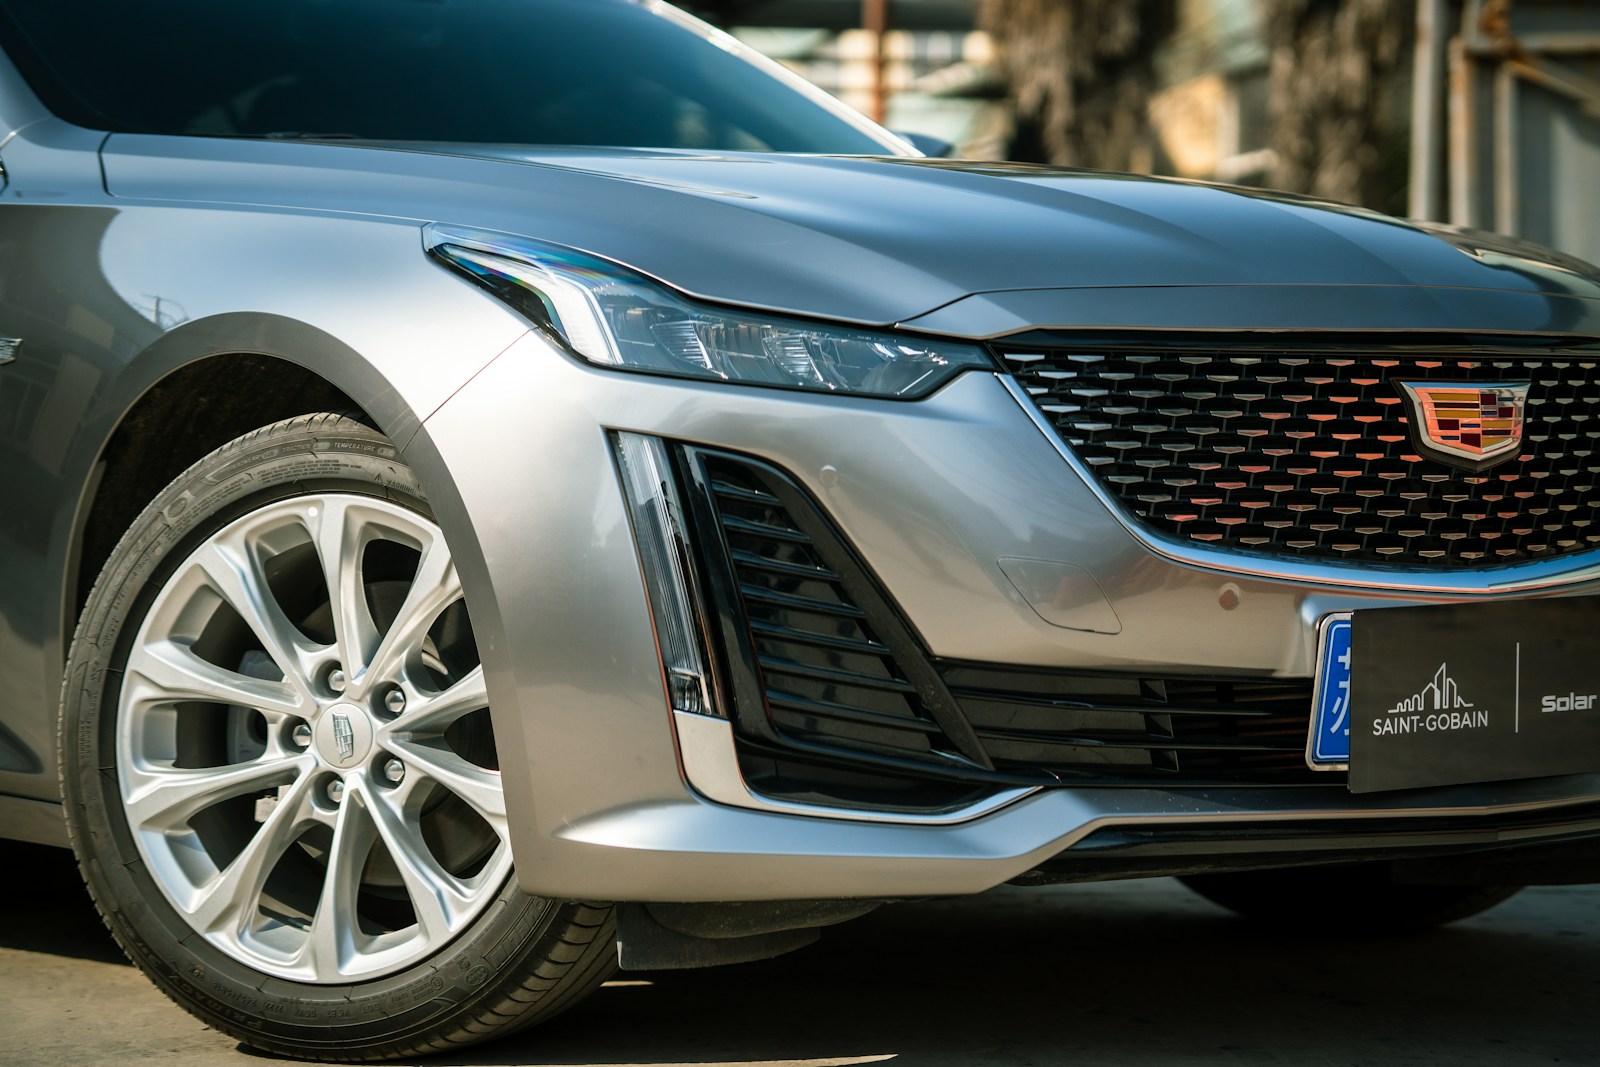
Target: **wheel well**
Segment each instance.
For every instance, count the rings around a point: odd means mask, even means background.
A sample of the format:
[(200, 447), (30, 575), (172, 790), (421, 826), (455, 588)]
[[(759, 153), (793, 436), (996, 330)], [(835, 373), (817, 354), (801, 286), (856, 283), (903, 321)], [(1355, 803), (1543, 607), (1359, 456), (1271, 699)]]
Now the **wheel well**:
[(316, 374), (284, 359), (257, 355), (217, 355), (192, 363), (170, 374), (146, 392), (124, 418), (103, 452), (96, 489), (82, 527), (72, 610), (66, 622), (68, 641), (94, 582), (118, 540), (142, 510), (172, 480), (207, 453), (252, 430), (297, 415), (320, 411), (344, 411), (367, 418), (347, 395)]

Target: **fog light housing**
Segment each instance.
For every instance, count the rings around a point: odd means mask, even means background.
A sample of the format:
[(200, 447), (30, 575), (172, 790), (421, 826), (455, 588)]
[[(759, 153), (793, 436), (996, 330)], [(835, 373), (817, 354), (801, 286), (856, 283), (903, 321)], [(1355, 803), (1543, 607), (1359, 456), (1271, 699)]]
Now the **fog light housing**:
[(631, 528), (640, 560), (670, 706), (674, 711), (725, 718), (708, 665), (706, 631), (701, 613), (688, 530), (668, 447), (660, 438), (618, 431), (610, 436), (623, 487)]

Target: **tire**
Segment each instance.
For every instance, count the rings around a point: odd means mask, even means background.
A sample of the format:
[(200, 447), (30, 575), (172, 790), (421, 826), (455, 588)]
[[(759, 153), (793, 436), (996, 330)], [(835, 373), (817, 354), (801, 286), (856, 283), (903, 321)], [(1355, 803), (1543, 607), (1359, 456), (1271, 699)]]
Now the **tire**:
[(61, 715), (61, 771), (69, 828), (83, 874), (108, 927), (131, 958), (180, 1006), (250, 1046), (285, 1056), (357, 1061), (439, 1052), (545, 1019), (582, 998), (614, 969), (614, 929), (609, 906), (535, 899), (516, 888), (482, 668), (450, 555), (411, 471), (387, 438), (350, 417), (320, 413), (276, 423), (212, 452), (163, 491), (118, 543), (89, 597), (69, 656)]
[(1434, 927), (1476, 915), (1508, 899), (1523, 887), (1400, 883), (1392, 878), (1388, 864), (1381, 863), (1265, 870), (1187, 876), (1178, 879), (1197, 894), (1248, 919), (1276, 926), (1314, 927), (1348, 934), (1409, 932)]

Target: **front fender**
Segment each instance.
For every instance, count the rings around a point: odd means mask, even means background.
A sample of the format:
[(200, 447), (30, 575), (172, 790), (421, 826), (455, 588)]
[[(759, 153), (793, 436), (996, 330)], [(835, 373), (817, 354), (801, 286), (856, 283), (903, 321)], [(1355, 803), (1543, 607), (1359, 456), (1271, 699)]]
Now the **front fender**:
[[(402, 446), (430, 413), (528, 329), (527, 324), (483, 293), (433, 265), (424, 254), (417, 221), (209, 206), (186, 207), (101, 200), (70, 205), (6, 202), (0, 224), (11, 257), (1, 268), (11, 331), (26, 337), (20, 361), (7, 374), (39, 390), (27, 397), (34, 429), (0, 478), (0, 489), (28, 522), (14, 531), (10, 563), (39, 577), (27, 589), (0, 593), (15, 641), (5, 643), (6, 675), (24, 683), (13, 687), (17, 728), (28, 749), (50, 752), (55, 700), (73, 621), (79, 557), (108, 447), (153, 389), (176, 372), (220, 354), (265, 356), (294, 363), (338, 388)], [(0, 787), (38, 796), (52, 791), (53, 775), (47, 766), (41, 774), (0, 775)], [(185, 426), (177, 420), (157, 432), (182, 434)]]

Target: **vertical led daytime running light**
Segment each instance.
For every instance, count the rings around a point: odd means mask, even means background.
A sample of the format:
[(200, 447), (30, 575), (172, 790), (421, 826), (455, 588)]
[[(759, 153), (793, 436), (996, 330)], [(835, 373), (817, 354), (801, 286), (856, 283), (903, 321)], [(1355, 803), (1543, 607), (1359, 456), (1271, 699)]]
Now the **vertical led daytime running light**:
[(630, 433), (613, 433), (612, 443), (622, 477), (632, 529), (642, 566), (660, 655), (666, 674), (672, 711), (721, 716), (711, 697), (711, 683), (702, 648), (703, 630), (691, 580), (686, 526), (666, 444), (658, 438)]

